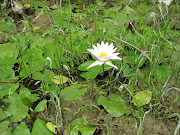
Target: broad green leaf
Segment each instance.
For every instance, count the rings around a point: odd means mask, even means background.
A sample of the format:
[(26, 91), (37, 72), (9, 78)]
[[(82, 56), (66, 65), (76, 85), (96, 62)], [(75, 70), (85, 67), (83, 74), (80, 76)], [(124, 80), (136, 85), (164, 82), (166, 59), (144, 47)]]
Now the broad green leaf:
[(16, 91), (18, 89), (19, 85), (19, 83), (14, 84), (12, 83), (0, 83), (0, 98), (2, 98), (7, 95), (9, 95)]
[(47, 86), (45, 87), (45, 91), (48, 91), (54, 93), (52, 96), (51, 94), (52, 98), (53, 98), (55, 93), (56, 96), (57, 95), (61, 94), (60, 93), (61, 87), (59, 85), (53, 84), (49, 86)]
[(22, 56), (18, 59), (19, 63), (24, 62), (22, 66), (24, 66), (25, 62), (28, 63), (28, 65), (28, 67), (30, 63), (31, 65), (35, 65), (30, 62), (34, 62), (33, 63), (39, 60), (40, 63), (44, 62), (42, 61), (43, 59), (42, 54), (43, 52), (41, 48), (43, 47), (36, 48), (38, 47), (32, 47), (30, 48), (29, 48), (21, 53)]
[(28, 98), (32, 101), (30, 102), (35, 102), (36, 101), (40, 98), (39, 95), (40, 94), (29, 94), (31, 95), (27, 95), (27, 99)]
[(131, 15), (129, 15), (123, 12), (121, 12), (117, 14), (115, 18), (115, 22), (116, 21), (118, 26), (122, 27), (126, 26), (124, 25), (127, 24), (130, 20), (131, 19)]
[(98, 68), (102, 68), (100, 66), (96, 66), (88, 69), (86, 68), (91, 65), (94, 61), (87, 61), (83, 63), (78, 67), (78, 70), (83, 71), (90, 71), (94, 70)]
[(36, 41), (31, 45), (34, 46), (45, 46), (50, 43), (55, 43), (53, 39), (51, 38), (39, 38), (38, 40), (34, 40)]
[(12, 33), (15, 28), (15, 24), (10, 21), (5, 21), (3, 18), (0, 22), (1, 26), (0, 24), (0, 31), (7, 32), (11, 32)]
[(124, 11), (124, 13), (129, 14), (131, 14), (135, 11), (133, 9), (128, 6), (127, 5)]
[(48, 84), (52, 84), (54, 78), (54, 74), (53, 71), (49, 70), (50, 69), (45, 69), (44, 73), (43, 74), (43, 78), (44, 82)]
[(29, 76), (29, 74), (32, 74), (30, 73), (29, 72), (25, 70), (21, 70), (20, 73), (20, 75), (19, 75), (21, 78)]
[(30, 90), (27, 88), (22, 86), (20, 89), (19, 95), (22, 97), (25, 97), (31, 94)]
[(14, 93), (10, 96), (10, 105), (9, 105), (7, 110), (11, 115), (10, 119), (14, 122), (18, 122), (22, 120), (26, 117), (26, 113), (28, 113), (28, 109), (29, 110), (27, 106), (25, 106), (22, 102), (22, 96), (21, 98), (20, 94)]
[(0, 79), (0, 80), (7, 81), (17, 81), (18, 80), (18, 76), (15, 76), (15, 71), (14, 70), (10, 68), (5, 68), (7, 69), (0, 69), (1, 74)]
[(4, 110), (1, 108), (0, 109), (0, 121), (6, 118), (7, 118), (7, 117)]
[(0, 135), (12, 135), (12, 128), (9, 128), (7, 129), (2, 132), (0, 130)]
[(87, 71), (89, 72), (82, 73), (80, 76), (87, 79), (95, 79), (97, 75), (101, 72), (101, 66), (98, 65), (94, 67), (92, 67), (88, 69), (86, 68), (91, 65), (94, 61), (88, 61), (82, 64), (78, 67), (78, 70), (83, 71)]
[(119, 6), (114, 6), (110, 8), (107, 9), (108, 11), (115, 12), (119, 11), (122, 7), (122, 5), (117, 5)]
[(42, 100), (36, 107), (34, 111), (36, 112), (40, 112), (44, 110), (46, 106), (47, 100)]
[(34, 72), (32, 75), (32, 77), (33, 79), (43, 81), (43, 76), (41, 72)]
[(96, 129), (96, 126), (89, 124), (88, 124), (86, 120), (82, 118), (78, 118), (80, 119), (77, 119), (70, 123), (70, 135), (78, 135), (78, 131), (80, 131), (82, 135), (93, 135)]
[(54, 10), (59, 8), (60, 7), (56, 4), (55, 4), (49, 8), (53, 9), (54, 9)]
[(27, 126), (24, 122), (21, 122), (14, 130), (13, 135), (31, 135), (29, 130)]
[(0, 64), (5, 65), (6, 65), (10, 68), (12, 68), (17, 61), (17, 59), (13, 57), (6, 56), (4, 57), (0, 57)]
[(19, 94), (22, 100), (22, 103), (27, 106), (28, 106), (33, 102), (37, 101), (39, 99), (39, 95), (37, 94), (33, 94), (29, 91), (30, 90), (24, 87), (21, 87), (20, 90)]
[(144, 105), (150, 103), (151, 97), (152, 99), (152, 95), (151, 91), (147, 90), (143, 90), (145, 91), (138, 92), (134, 97), (132, 102), (133, 102), (135, 106), (139, 106), (139, 107)]
[(6, 118), (10, 116), (10, 114), (6, 111), (1, 108), (0, 109), (0, 121), (5, 119)]
[(72, 101), (80, 99), (83, 95), (84, 97), (84, 95), (87, 91), (87, 88), (79, 88), (83, 85), (80, 84), (76, 84), (78, 85), (72, 85), (63, 89), (62, 91), (61, 89), (60, 95), (63, 100), (68, 101)]
[(100, 96), (98, 99), (98, 105), (102, 105), (108, 112), (108, 113), (114, 117), (119, 117), (123, 115), (124, 115), (124, 114), (126, 110), (126, 105), (124, 101), (123, 101), (119, 95), (111, 94), (110, 95), (110, 100), (109, 100), (103, 96)]
[[(43, 70), (43, 66), (44, 66), (43, 60), (39, 59), (36, 60), (32, 60), (28, 62), (28, 61), (26, 62), (30, 64), (25, 64), (25, 62), (22, 66), (22, 69), (20, 73), (20, 77), (26, 77), (35, 72), (42, 71)], [(37, 57), (39, 57), (38, 55)], [(30, 57), (29, 59), (31, 59)]]
[(56, 84), (63, 84), (67, 82), (68, 81), (67, 77), (61, 75), (57, 75), (55, 76), (54, 77), (53, 82)]
[(15, 45), (17, 44), (11, 43), (7, 43), (5, 44), (0, 44), (0, 57), (5, 57), (5, 56), (17, 58), (18, 54), (18, 50), (19, 50), (17, 46)]
[(22, 103), (27, 106), (29, 106), (32, 102), (28, 97), (24, 97), (23, 99), (22, 97)]
[(46, 126), (49, 130), (55, 134), (56, 134), (56, 130), (55, 127), (56, 127), (52, 122), (48, 122), (46, 125)]
[(6, 68), (5, 70), (1, 71), (0, 70), (1, 74), (0, 79), (3, 80), (4, 80), (11, 76), (12, 73), (13, 75), (14, 71), (14, 70), (10, 68)]
[(173, 75), (173, 71), (170, 67), (166, 66), (162, 66), (164, 65), (160, 66), (157, 68), (157, 81), (159, 82), (163, 82), (167, 81), (168, 77), (171, 77)]
[(24, 105), (21, 101), (20, 99), (20, 101), (15, 103), (13, 102), (10, 104), (8, 108), (8, 112), (12, 115), (10, 119), (14, 122), (18, 122), (22, 120), (26, 117), (26, 113), (28, 113), (28, 109), (29, 110), (27, 106)]
[(86, 79), (90, 79), (91, 80), (95, 79), (100, 72), (100, 70), (94, 70), (96, 71), (92, 71), (86, 72), (81, 74), (80, 76)]
[(61, 57), (64, 53), (63, 47), (59, 44), (52, 42), (50, 43), (49, 43), (44, 46), (43, 45), (44, 53), (45, 57), (49, 57), (53, 56), (54, 58), (54, 56), (58, 57), (59, 60), (61, 60)]
[(32, 130), (32, 135), (53, 135), (53, 133), (51, 133), (51, 130), (50, 132), (46, 126), (45, 122), (42, 120), (40, 120), (39, 118), (37, 119), (36, 120), (34, 123)]
[(7, 130), (10, 123), (9, 121), (4, 121), (0, 123), (0, 133), (5, 131), (6, 130)]

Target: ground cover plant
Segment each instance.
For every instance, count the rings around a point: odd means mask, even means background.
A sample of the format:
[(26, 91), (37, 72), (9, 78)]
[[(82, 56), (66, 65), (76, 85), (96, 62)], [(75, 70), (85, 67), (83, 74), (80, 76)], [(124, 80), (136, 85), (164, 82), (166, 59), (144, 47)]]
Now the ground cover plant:
[(132, 135), (136, 134), (141, 135), (178, 135), (180, 126), (180, 59), (180, 23), (179, 8), (180, 2), (177, 0), (162, 1), (154, 0), (150, 1), (142, 0), (86, 0), (62, 0), (58, 1), (48, 0), (24, 0), (14, 1), (5, 0), (0, 2), (0, 135), (7, 135), (76, 135)]

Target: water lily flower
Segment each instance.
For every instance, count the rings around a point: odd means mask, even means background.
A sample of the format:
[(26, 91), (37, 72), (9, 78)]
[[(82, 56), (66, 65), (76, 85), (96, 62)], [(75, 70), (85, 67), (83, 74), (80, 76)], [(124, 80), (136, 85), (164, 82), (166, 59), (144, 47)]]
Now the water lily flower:
[(102, 40), (101, 44), (97, 43), (97, 46), (94, 46), (93, 44), (93, 49), (86, 49), (98, 59), (88, 67), (87, 68), (87, 69), (97, 65), (103, 65), (104, 63), (117, 69), (117, 67), (108, 60), (113, 59), (122, 60), (121, 58), (117, 56), (120, 53), (116, 53), (114, 52), (118, 49), (116, 47), (115, 49), (112, 42), (109, 46), (108, 42), (106, 43), (105, 44)]
[(166, 4), (168, 7), (170, 5), (173, 0), (159, 0), (160, 4), (162, 2)]

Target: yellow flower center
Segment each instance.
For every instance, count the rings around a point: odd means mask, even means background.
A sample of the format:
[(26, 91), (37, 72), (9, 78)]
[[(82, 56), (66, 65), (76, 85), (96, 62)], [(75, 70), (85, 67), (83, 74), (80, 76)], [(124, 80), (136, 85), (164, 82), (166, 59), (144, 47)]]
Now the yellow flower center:
[(109, 55), (105, 52), (103, 52), (98, 55), (100, 57), (105, 57)]

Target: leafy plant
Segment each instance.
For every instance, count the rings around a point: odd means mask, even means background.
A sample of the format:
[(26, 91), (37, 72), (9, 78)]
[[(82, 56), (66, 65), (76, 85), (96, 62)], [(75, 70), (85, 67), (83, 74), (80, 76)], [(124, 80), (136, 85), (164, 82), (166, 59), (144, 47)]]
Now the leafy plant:
[(124, 114), (126, 111), (126, 105), (124, 101), (122, 100), (121, 96), (113, 94), (110, 94), (109, 96), (109, 100), (105, 97), (104, 96), (100, 96), (98, 99), (98, 105), (102, 105), (108, 112), (108, 113), (114, 117), (119, 117), (123, 115), (124, 115)]
[(70, 125), (70, 135), (78, 135), (78, 131), (80, 131), (82, 135), (91, 135), (95, 132), (96, 128), (96, 127), (92, 125), (87, 123), (85, 119), (81, 118), (80, 118), (78, 119), (77, 119), (71, 122)]
[(63, 89), (62, 91), (61, 89), (60, 95), (63, 100), (68, 101), (72, 101), (77, 100), (81, 98), (82, 98), (83, 95), (87, 92), (87, 88), (80, 88), (83, 86), (80, 84), (74, 84), (76, 85), (72, 85)]

